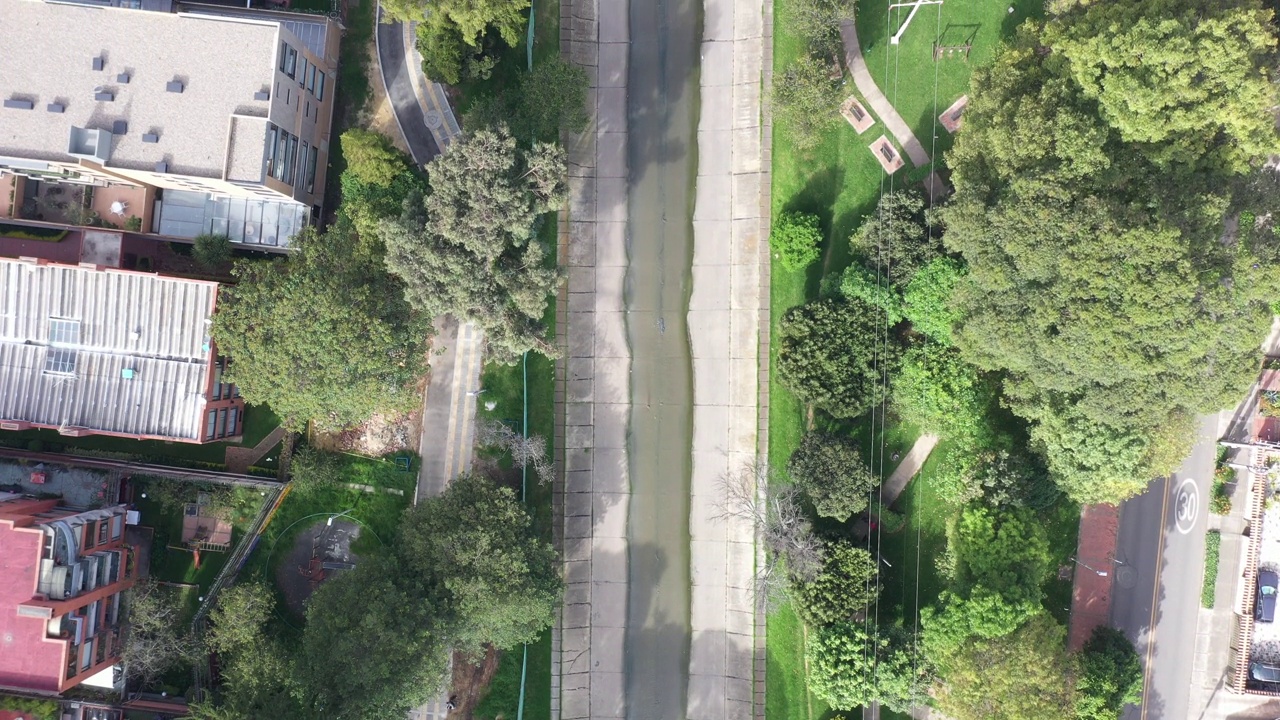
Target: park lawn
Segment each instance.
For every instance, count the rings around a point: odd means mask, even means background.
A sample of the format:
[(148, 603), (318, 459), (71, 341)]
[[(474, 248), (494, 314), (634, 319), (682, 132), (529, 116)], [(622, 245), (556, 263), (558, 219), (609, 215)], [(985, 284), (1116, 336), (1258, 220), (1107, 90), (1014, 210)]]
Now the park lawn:
[(804, 625), (787, 601), (780, 604), (770, 612), (767, 619), (766, 690), (766, 705), (765, 716), (771, 720), (818, 720), (828, 715), (829, 709), (826, 703), (812, 696), (808, 690), (805, 668)]
[[(328, 515), (343, 513), (359, 522), (370, 533), (362, 533), (352, 547), (357, 553), (373, 552), (393, 540), (403, 512), (412, 502), (420, 460), (416, 455), (403, 451), (380, 459), (348, 454), (340, 455), (347, 468), (347, 482), (379, 488), (378, 492), (371, 493), (339, 485), (313, 486), (293, 486), (288, 489), (288, 494), (263, 532), (260, 541), (248, 559), (243, 572), (250, 577), (256, 577), (274, 587), (274, 577), (271, 571), (286, 555), (294, 536), (311, 524), (308, 519), (318, 523)], [(392, 458), (396, 455), (410, 455), (414, 469), (409, 472), (397, 470)], [(388, 488), (402, 491), (402, 495), (381, 491)]]
[(946, 526), (954, 510), (941, 501), (933, 490), (931, 480), (945, 463), (951, 442), (942, 440), (929, 456), (918, 475), (910, 483), (892, 507), (906, 517), (906, 525), (896, 533), (882, 533), (879, 538), (880, 555), (891, 567), (881, 567), (880, 617), (891, 623), (901, 617), (907, 630), (914, 629), (919, 607), (931, 605), (946, 583), (935, 563), (935, 559), (943, 554), (946, 548)]
[[(888, 6), (897, 0), (860, 0), (857, 6), (857, 26), (859, 39), (869, 71), (878, 85), (935, 160), (951, 146), (953, 137), (936, 123), (936, 118), (956, 100), (969, 91), (969, 80), (972, 69), (986, 64), (993, 56), (1003, 38), (1011, 36), (1017, 26), (1029, 18), (1043, 17), (1043, 3), (1039, 0), (1009, 0), (1005, 2), (951, 2), (921, 7), (896, 46), (887, 41), (907, 16), (908, 8), (894, 9), (890, 18)], [(943, 46), (973, 45), (968, 59), (958, 52), (934, 62), (935, 40)], [(936, 146), (930, 140), (936, 134)]]
[(279, 425), (279, 419), (266, 405), (245, 407), (241, 443), (216, 442), (201, 444), (178, 442), (136, 440), (100, 435), (77, 437), (63, 436), (54, 430), (40, 429), (0, 433), (0, 445), (21, 448), (36, 452), (47, 452), (94, 455), (99, 454), (153, 464), (192, 467), (224, 467), (226, 447), (252, 447)]

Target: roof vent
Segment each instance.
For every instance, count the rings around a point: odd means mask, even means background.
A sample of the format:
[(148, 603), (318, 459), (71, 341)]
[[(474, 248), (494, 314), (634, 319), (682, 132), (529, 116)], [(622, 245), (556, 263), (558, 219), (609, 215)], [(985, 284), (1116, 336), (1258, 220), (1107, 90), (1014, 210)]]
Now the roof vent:
[(104, 68), (104, 60), (101, 56), (97, 56), (92, 59), (92, 66), (94, 71), (102, 71)]
[(259, 101), (266, 101), (270, 99), (270, 91), (259, 91), (254, 93), (254, 100)]
[(173, 93), (183, 93), (184, 89), (184, 83), (177, 80), (166, 83), (166, 91)]
[(65, 110), (65, 105), (58, 103), (49, 103), (46, 107), (47, 111), (51, 113), (63, 113)]
[(97, 101), (106, 102), (110, 102), (114, 101), (114, 93), (105, 91), (99, 91), (94, 93), (94, 99)]
[(149, 143), (154, 144), (159, 142), (159, 135), (155, 133), (144, 133), (141, 138), (143, 143)]
[(134, 379), (135, 375), (134, 369), (130, 368), (122, 368), (121, 373), (122, 379), (130, 380)]
[(14, 109), (19, 109), (28, 110), (33, 109), (34, 104), (31, 100), (17, 99), (8, 99), (3, 102), (3, 108)]
[(127, 135), (128, 127), (127, 121), (121, 120), (115, 120), (112, 125), (112, 133), (115, 135)]
[(124, 72), (118, 74), (116, 78), (117, 82), (121, 84), (129, 84), (131, 77), (130, 73)]
[(100, 163), (104, 163), (110, 158), (112, 134), (105, 130), (80, 128), (72, 126), (69, 131), (68, 146), (67, 154), (94, 160)]
[(162, 161), (155, 164), (155, 172), (160, 173), (168, 173), (168, 166), (167, 162)]

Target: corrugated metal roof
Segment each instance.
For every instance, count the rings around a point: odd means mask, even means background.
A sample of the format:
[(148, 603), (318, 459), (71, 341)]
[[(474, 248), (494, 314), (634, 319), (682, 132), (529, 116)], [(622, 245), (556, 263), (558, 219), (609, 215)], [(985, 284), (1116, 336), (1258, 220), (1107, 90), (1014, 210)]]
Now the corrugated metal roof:
[[(129, 434), (200, 439), (209, 358), (207, 334), (217, 289), (216, 283), (75, 266), (50, 265), (0, 258), (0, 418)], [(79, 321), (79, 340), (75, 347), (75, 369), (71, 375), (46, 373), (48, 353), (65, 347), (50, 336), (51, 320)], [(126, 368), (133, 370), (132, 379), (124, 378)]]

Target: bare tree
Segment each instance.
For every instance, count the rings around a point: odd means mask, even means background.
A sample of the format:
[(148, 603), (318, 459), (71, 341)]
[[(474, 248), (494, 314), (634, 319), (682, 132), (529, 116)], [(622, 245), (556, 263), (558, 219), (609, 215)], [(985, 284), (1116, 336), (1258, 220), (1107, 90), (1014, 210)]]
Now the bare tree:
[(755, 463), (746, 465), (737, 472), (727, 474), (720, 480), (721, 498), (718, 504), (718, 519), (738, 518), (752, 523), (764, 545), (766, 562), (757, 571), (755, 590), (757, 604), (766, 609), (781, 598), (793, 583), (813, 582), (822, 570), (824, 555), (821, 541), (816, 537), (799, 501), (799, 492), (796, 487), (772, 482), (767, 464)]
[(539, 435), (523, 436), (508, 425), (494, 420), (484, 419), (477, 422), (477, 442), (482, 446), (498, 447), (510, 453), (516, 466), (531, 466), (542, 484), (550, 483), (554, 476), (554, 464), (546, 453), (547, 442)]
[(129, 627), (122, 659), (129, 680), (137, 680), (144, 686), (169, 669), (183, 662), (191, 662), (198, 658), (200, 651), (199, 644), (180, 624), (180, 607), (174, 594), (151, 582), (144, 581), (134, 586), (127, 600)]

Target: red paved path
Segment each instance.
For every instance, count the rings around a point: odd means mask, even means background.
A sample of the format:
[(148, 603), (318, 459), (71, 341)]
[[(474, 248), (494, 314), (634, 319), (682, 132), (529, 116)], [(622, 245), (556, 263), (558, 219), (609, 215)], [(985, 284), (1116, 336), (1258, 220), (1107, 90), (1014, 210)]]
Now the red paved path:
[[(1080, 649), (1097, 627), (1108, 624), (1114, 566), (1113, 562), (1117, 545), (1118, 521), (1118, 508), (1113, 505), (1089, 505), (1082, 509), (1076, 558), (1088, 568), (1073, 563), (1074, 577), (1069, 636), (1069, 649), (1074, 652)], [(1100, 576), (1097, 571), (1105, 572), (1105, 576)]]

